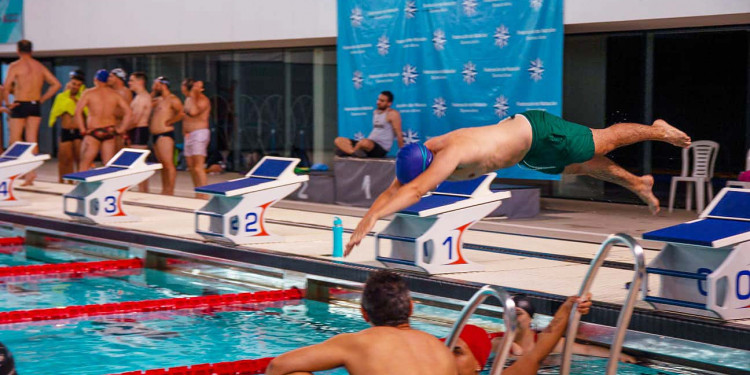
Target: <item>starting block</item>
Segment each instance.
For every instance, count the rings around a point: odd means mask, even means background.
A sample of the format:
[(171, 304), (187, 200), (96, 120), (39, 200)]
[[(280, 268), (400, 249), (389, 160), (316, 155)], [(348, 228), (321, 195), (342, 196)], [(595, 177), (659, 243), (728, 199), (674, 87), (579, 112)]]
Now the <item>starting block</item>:
[(63, 205), (64, 213), (73, 218), (81, 221), (97, 223), (135, 221), (140, 220), (136, 217), (127, 215), (122, 208), (122, 197), (124, 192), (153, 175), (155, 171), (161, 169), (162, 165), (158, 163), (146, 164), (146, 159), (150, 153), (149, 150), (125, 148), (121, 150), (103, 167), (90, 170), (64, 175), (63, 179), (79, 182), (71, 192), (63, 195)]
[(16, 198), (14, 191), (14, 183), (15, 179), (32, 171), (42, 165), (44, 161), (50, 159), (50, 155), (35, 155), (33, 151), (37, 144), (24, 142), (15, 142), (4, 152), (0, 156), (0, 206), (14, 206), (23, 205), (24, 203)]
[[(431, 274), (482, 271), (483, 267), (468, 260), (462, 255), (462, 236), (467, 229), (499, 207), (502, 200), (511, 197), (511, 192), (492, 192), (489, 187), (497, 174), (493, 172), (472, 180), (453, 182), (447, 181), (440, 184), (435, 191), (426, 195), (416, 204), (395, 214), (394, 218), (386, 228), (375, 235), (376, 259), (387, 267), (422, 272)], [(392, 240), (391, 257), (382, 255), (380, 240)]]
[(207, 239), (229, 242), (235, 244), (278, 242), (283, 237), (267, 232), (265, 222), (265, 213), (268, 208), (300, 187), (303, 182), (308, 181), (309, 175), (295, 175), (294, 169), (301, 160), (296, 158), (270, 157), (266, 156), (258, 162), (255, 167), (242, 178), (196, 188), (195, 192), (208, 194), (212, 196), (208, 203), (195, 213), (195, 232)]
[(658, 309), (676, 311), (721, 318), (727, 320), (750, 318), (750, 189), (724, 188), (704, 211), (697, 220), (650, 232), (643, 234), (644, 239), (663, 241), (668, 243), (646, 269), (648, 273), (661, 275), (661, 283), (658, 297), (649, 296), (644, 300), (651, 303)]

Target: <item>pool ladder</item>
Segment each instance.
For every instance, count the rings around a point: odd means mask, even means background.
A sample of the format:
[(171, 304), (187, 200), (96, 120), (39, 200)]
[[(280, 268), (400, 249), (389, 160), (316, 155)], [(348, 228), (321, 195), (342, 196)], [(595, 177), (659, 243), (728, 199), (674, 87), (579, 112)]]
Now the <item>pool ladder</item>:
[(491, 369), (490, 374), (495, 375), (500, 375), (510, 351), (517, 329), (517, 321), (515, 303), (507, 292), (503, 288), (486, 285), (477, 291), (463, 308), (459, 316), (446, 340), (446, 345), (452, 349), (456, 344), (460, 334), (470, 317), (484, 300), (491, 296), (496, 298), (501, 304), (503, 308), (503, 319), (505, 326), (505, 333), (501, 343), (498, 347), (494, 362)]
[[(596, 275), (613, 246), (618, 243), (626, 245), (631, 251), (635, 259), (634, 266), (634, 274), (626, 300), (621, 309), (618, 319), (615, 334), (611, 345), (606, 374), (611, 375), (616, 374), (623, 343), (632, 314), (638, 291), (642, 288), (644, 299), (647, 293), (647, 281), (644, 251), (640, 245), (630, 235), (619, 233), (610, 236), (603, 242), (597, 254), (591, 263), (579, 292), (580, 297), (586, 295), (589, 291)], [(562, 362), (560, 369), (560, 375), (570, 375), (572, 348), (580, 321), (580, 315), (577, 311), (577, 302), (573, 307), (571, 312), (565, 339)]]

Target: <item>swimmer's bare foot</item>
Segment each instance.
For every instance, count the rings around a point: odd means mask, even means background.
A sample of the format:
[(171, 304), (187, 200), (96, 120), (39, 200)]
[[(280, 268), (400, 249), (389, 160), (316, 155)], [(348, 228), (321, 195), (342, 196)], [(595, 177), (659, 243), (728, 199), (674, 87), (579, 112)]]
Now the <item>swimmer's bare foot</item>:
[(669, 124), (663, 120), (659, 119), (653, 122), (653, 126), (656, 127), (663, 128), (664, 132), (664, 137), (663, 141), (682, 148), (687, 147), (691, 144), (691, 138), (685, 133)]
[(660, 211), (659, 201), (653, 193), (654, 178), (650, 175), (645, 175), (640, 177), (642, 184), (640, 188), (636, 192), (640, 199), (647, 203), (650, 211), (653, 215), (657, 215)]
[(36, 173), (34, 172), (29, 172), (25, 176), (24, 175), (25, 179), (21, 186), (33, 186), (33, 183), (36, 177)]

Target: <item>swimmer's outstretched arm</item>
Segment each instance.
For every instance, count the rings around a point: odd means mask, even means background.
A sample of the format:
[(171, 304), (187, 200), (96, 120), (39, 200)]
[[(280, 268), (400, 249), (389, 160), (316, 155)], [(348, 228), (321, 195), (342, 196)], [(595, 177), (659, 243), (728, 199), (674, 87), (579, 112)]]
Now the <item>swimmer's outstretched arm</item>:
[(574, 296), (568, 297), (555, 314), (551, 322), (546, 329), (539, 333), (537, 342), (533, 349), (528, 353), (523, 355), (512, 365), (503, 371), (504, 374), (517, 375), (533, 375), (537, 374), (540, 364), (553, 350), (567, 329), (569, 317), (573, 306), (575, 302), (579, 303), (577, 310), (583, 315), (588, 314), (591, 306), (591, 293), (584, 297)]
[(346, 246), (345, 255), (349, 254), (355, 246), (359, 245), (362, 240), (372, 229), (378, 220), (417, 203), (423, 195), (432, 190), (449, 177), (455, 170), (459, 163), (460, 159), (452, 149), (446, 149), (435, 155), (434, 160), (425, 171), (408, 184), (399, 187), (395, 181), (387, 191), (381, 194), (359, 223)]
[(81, 134), (84, 135), (86, 134), (86, 126), (83, 111), (88, 102), (88, 91), (84, 91), (80, 98), (77, 102), (75, 111), (74, 116), (74, 122), (78, 127)]
[(304, 374), (336, 368), (346, 365), (347, 360), (357, 360), (357, 355), (352, 349), (352, 342), (353, 334), (340, 334), (319, 344), (309, 346), (301, 348), (282, 354), (271, 361), (266, 370), (266, 375), (281, 375)]

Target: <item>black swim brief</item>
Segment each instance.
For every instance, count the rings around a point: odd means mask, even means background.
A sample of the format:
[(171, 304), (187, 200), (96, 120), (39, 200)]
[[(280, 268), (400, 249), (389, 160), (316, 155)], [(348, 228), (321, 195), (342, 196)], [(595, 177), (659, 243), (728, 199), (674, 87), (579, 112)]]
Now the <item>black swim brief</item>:
[(83, 138), (81, 134), (79, 129), (63, 129), (65, 128), (61, 129), (61, 143), (64, 142), (68, 142), (77, 140), (81, 140)]
[(152, 143), (155, 145), (160, 137), (168, 137), (172, 139), (174, 142), (175, 137), (174, 134), (174, 130), (170, 131), (158, 134), (153, 134), (152, 137)]
[(112, 139), (117, 135), (116, 131), (116, 127), (114, 125), (106, 127), (97, 128), (90, 131), (87, 135), (92, 137), (96, 139), (101, 142), (106, 141)]
[(17, 101), (13, 103), (17, 105), (11, 109), (11, 118), (41, 117), (40, 104), (38, 101)]
[(128, 133), (128, 137), (130, 140), (130, 145), (141, 146), (147, 146), (148, 144), (149, 133), (149, 129), (146, 125), (142, 127), (138, 127), (131, 129)]

